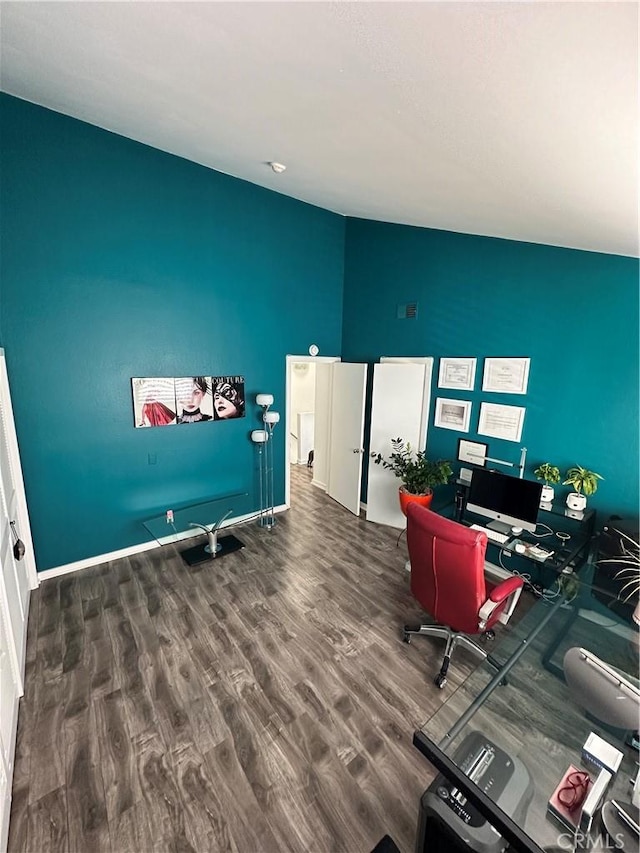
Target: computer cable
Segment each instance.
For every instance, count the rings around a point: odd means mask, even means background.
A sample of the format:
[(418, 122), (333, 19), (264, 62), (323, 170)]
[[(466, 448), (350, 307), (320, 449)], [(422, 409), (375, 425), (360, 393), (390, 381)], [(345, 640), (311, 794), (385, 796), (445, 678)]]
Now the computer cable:
[(518, 572), (517, 570), (509, 569), (503, 562), (502, 556), (504, 552), (501, 550), (498, 554), (498, 560), (500, 567), (513, 576), (522, 578), (526, 589), (538, 596), (543, 594), (533, 586), (530, 574)]
[(554, 535), (554, 531), (549, 526), (543, 523), (539, 522), (536, 525), (536, 529), (539, 527), (546, 528), (548, 532), (544, 532), (540, 533), (534, 532), (530, 534), (537, 538), (542, 538)]

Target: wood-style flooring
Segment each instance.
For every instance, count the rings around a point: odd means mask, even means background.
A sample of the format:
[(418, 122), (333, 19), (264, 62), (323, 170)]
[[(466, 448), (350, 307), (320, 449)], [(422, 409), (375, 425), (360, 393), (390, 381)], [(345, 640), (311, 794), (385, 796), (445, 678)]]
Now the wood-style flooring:
[(397, 545), (398, 531), (356, 518), (310, 484), (311, 472), (301, 465), (292, 469), (292, 509), (279, 515), (271, 532), (250, 523), (234, 528), (245, 549), (191, 569), (181, 559), (178, 547), (167, 546), (44, 582), (31, 596), (25, 694), (20, 705), (9, 851), (52, 852), (224, 851), (266, 853), (273, 851), (366, 853), (388, 832), (404, 853), (413, 851), (420, 798), (435, 772), (412, 744), (412, 736), (477, 662), (458, 650), (444, 692), (431, 683), (444, 651), (442, 642), (421, 637), (408, 646), (401, 641), (401, 626), (422, 616), (409, 590), (404, 536)]

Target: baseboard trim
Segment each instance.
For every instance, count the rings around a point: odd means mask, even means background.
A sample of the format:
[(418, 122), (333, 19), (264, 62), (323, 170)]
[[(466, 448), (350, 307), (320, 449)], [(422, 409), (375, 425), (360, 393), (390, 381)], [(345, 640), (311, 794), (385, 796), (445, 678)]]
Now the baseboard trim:
[[(162, 544), (156, 541), (144, 543), (60, 566), (38, 572), (38, 578), (40, 582), (49, 579), (80, 571), (108, 562), (158, 548), (170, 542), (176, 542), (204, 535), (202, 531), (187, 531), (172, 538), (167, 537)], [(256, 512), (230, 519), (221, 525), (221, 529), (228, 527), (245, 524), (257, 518)], [(289, 507), (285, 504), (274, 507), (274, 514), (286, 511)]]

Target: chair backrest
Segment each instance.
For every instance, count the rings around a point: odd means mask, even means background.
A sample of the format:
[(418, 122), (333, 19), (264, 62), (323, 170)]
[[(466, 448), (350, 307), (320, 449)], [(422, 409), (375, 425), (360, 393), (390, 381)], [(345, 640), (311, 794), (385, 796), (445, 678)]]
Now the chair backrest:
[(478, 633), (478, 613), (487, 596), (484, 573), (484, 568), (487, 539), (486, 534), (445, 518), (415, 503), (409, 505), (407, 512), (407, 539), (411, 569), (411, 591), (423, 608), (439, 622), (456, 630), (468, 633)]

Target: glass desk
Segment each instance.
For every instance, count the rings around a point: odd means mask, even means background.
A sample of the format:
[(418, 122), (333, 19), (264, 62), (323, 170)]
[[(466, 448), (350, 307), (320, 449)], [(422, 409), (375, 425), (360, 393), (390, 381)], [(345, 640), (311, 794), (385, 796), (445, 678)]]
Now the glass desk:
[[(535, 536), (527, 532), (511, 536), (502, 544), (488, 540), (487, 557), (501, 551), (508, 561), (504, 569), (531, 572), (532, 567), (542, 587), (550, 586), (567, 565), (578, 571), (590, 558), (590, 550), (593, 542), (596, 516), (594, 509), (587, 508), (584, 512), (571, 511), (558, 500), (553, 504), (541, 504), (538, 515), (537, 533), (542, 535)], [(436, 503), (431, 506), (435, 512), (469, 526), (475, 523), (486, 528), (490, 523), (490, 519), (472, 513), (466, 509), (466, 499), (469, 483), (458, 479), (455, 484), (456, 494), (455, 499)], [(552, 553), (548, 556), (537, 556), (529, 550), (535, 544)], [(522, 554), (516, 550), (518, 545), (523, 545), (525, 550)]]
[(249, 496), (246, 492), (227, 495), (202, 502), (167, 510), (162, 514), (143, 521), (144, 526), (160, 545), (177, 542), (194, 536), (194, 531), (200, 529), (207, 537), (207, 542), (182, 551), (180, 556), (191, 566), (232, 552), (244, 547), (242, 542), (233, 535), (218, 536), (218, 532), (225, 520), (232, 516), (244, 515), (251, 511), (248, 504)]
[[(575, 837), (591, 850), (620, 849), (638, 851), (638, 837), (618, 819), (611, 823), (609, 800), (628, 805), (629, 812), (638, 822), (638, 811), (631, 806), (632, 781), (638, 769), (637, 729), (638, 713), (637, 699), (631, 700), (633, 727), (617, 730), (584, 711), (595, 703), (590, 691), (598, 682), (597, 673), (588, 671), (585, 685), (568, 687), (563, 674), (563, 658), (569, 648), (584, 648), (625, 675), (632, 687), (638, 685), (638, 626), (610, 611), (611, 596), (573, 575), (565, 581), (567, 593), (549, 601), (539, 600), (496, 645), (491, 658), (501, 667), (498, 671), (487, 662), (482, 663), (414, 735), (414, 744), (441, 772), (422, 799), (421, 815), (454, 815), (451, 822), (461, 834), (478, 843), (472, 850), (500, 850), (506, 838), (513, 850), (540, 853), (541, 849), (574, 850), (574, 835), (547, 812), (547, 803), (570, 765), (588, 770), (594, 784), (600, 771), (582, 762), (582, 747), (592, 731), (622, 752), (623, 759), (603, 798), (606, 807), (597, 812), (591, 827)], [(613, 678), (606, 678), (604, 693), (607, 706), (619, 709), (619, 693), (625, 694)], [(471, 766), (484, 747), (493, 770)], [(607, 843), (601, 821), (606, 817), (617, 838)]]

